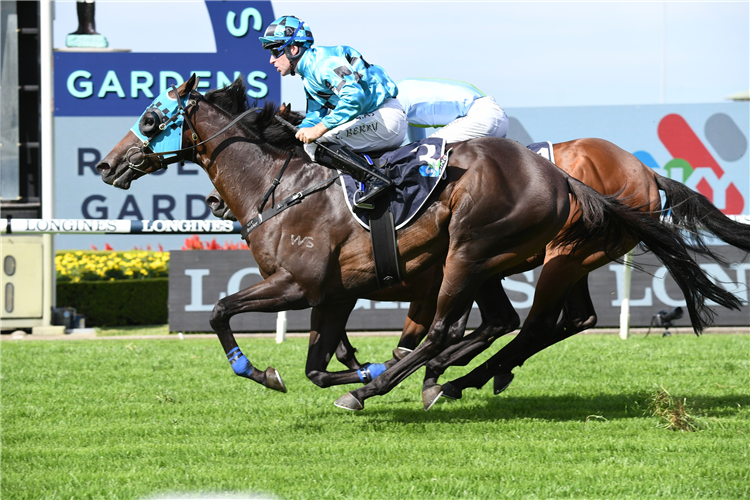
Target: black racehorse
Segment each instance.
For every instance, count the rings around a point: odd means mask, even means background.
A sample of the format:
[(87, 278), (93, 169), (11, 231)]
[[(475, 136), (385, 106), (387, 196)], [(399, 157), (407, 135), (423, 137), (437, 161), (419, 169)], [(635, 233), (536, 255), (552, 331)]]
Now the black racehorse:
[[(127, 190), (134, 179), (162, 168), (171, 160), (188, 159), (201, 166), (238, 220), (244, 225), (254, 220), (257, 227), (246, 238), (264, 280), (244, 290), (224, 298), (215, 305), (210, 321), (236, 374), (277, 390), (287, 390), (275, 369), (256, 370), (238, 347), (228, 321), (236, 314), (253, 311), (273, 312), (312, 307), (308, 373), (321, 376), (342, 338), (346, 320), (358, 297), (370, 297), (377, 288), (369, 236), (352, 218), (338, 188), (330, 189), (338, 175), (311, 162), (290, 132), (274, 120), (277, 109), (272, 104), (248, 111), (242, 103), (231, 113), (220, 108), (195, 91), (197, 77), (160, 95), (155, 102), (170, 104), (166, 113), (146, 110), (137, 129), (148, 138), (143, 141), (131, 130), (97, 166), (104, 182)], [(368, 384), (337, 399), (336, 406), (352, 410), (361, 410), (367, 397), (384, 394), (461, 337), (473, 299), (482, 295), (482, 287), (489, 276), (501, 274), (539, 253), (554, 237), (563, 245), (578, 247), (605, 239), (606, 247), (619, 252), (633, 240), (640, 241), (664, 230), (651, 217), (595, 192), (512, 140), (485, 138), (455, 145), (445, 181), (418, 219), (399, 233), (398, 248), (404, 285), (377, 297), (392, 295), (396, 300), (436, 264), (441, 263), (443, 276), (436, 302), (436, 314), (423, 343)], [(298, 204), (257, 226), (260, 199), (286, 162), (285, 182), (278, 187), (277, 197), (293, 197)], [(168, 152), (151, 150), (162, 132), (181, 120), (185, 122), (180, 149)], [(677, 234), (672, 239), (661, 237), (662, 251), (681, 255), (686, 252)], [(574, 222), (561, 234), (572, 210), (577, 213)], [(301, 236), (312, 245), (296, 245)]]

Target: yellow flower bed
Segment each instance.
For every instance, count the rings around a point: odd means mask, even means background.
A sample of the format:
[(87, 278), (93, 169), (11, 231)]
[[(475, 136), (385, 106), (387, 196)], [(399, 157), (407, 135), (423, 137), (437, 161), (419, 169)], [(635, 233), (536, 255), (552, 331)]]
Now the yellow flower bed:
[(125, 252), (113, 251), (58, 251), (55, 259), (57, 280), (61, 282), (68, 282), (137, 279), (168, 277), (169, 262), (170, 252), (146, 251), (134, 250)]

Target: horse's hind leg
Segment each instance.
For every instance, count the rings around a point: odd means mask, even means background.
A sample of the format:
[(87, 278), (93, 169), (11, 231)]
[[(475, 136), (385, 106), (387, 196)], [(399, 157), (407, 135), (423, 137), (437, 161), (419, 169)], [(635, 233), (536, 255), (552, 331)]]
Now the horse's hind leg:
[[(481, 276), (483, 269), (463, 260), (465, 256), (460, 252), (456, 252), (457, 257), (452, 264), (450, 256), (446, 261), (446, 278), (442, 282), (437, 304), (437, 312), (426, 338), (416, 349), (377, 378), (363, 387), (345, 394), (335, 402), (336, 406), (351, 410), (360, 410), (364, 408), (364, 401), (371, 396), (385, 394), (444, 349), (460, 338), (463, 334), (474, 295), (479, 286), (484, 280)], [(473, 272), (469, 274), (469, 267)]]
[(501, 371), (519, 366), (530, 356), (549, 345), (555, 337), (556, 323), (570, 290), (586, 271), (581, 266), (580, 261), (569, 260), (567, 255), (548, 258), (543, 268), (538, 281), (533, 305), (519, 334), (510, 342), (485, 362), (468, 374), (444, 385), (443, 391), (455, 398), (461, 397), (462, 390), (469, 387), (481, 388), (491, 378)]
[[(562, 318), (555, 327), (554, 334), (544, 342), (536, 345), (524, 354), (524, 361), (541, 351), (559, 342), (596, 325), (597, 318), (588, 287), (588, 275), (578, 281), (573, 287), (564, 304)], [(494, 394), (498, 395), (509, 385), (513, 378), (512, 367), (501, 366), (499, 371), (494, 377)]]
[(233, 370), (236, 375), (248, 378), (269, 388), (282, 392), (286, 392), (286, 388), (276, 368), (269, 367), (264, 371), (259, 371), (239, 349), (230, 326), (229, 321), (234, 315), (246, 312), (272, 312), (309, 307), (303, 290), (289, 273), (281, 269), (265, 280), (248, 288), (219, 300), (214, 307), (210, 320), (211, 327), (216, 332)]
[(341, 408), (352, 410), (360, 410), (364, 408), (364, 401), (371, 396), (385, 394), (415, 371), (428, 362), (436, 353), (440, 352), (441, 348), (453, 342), (463, 334), (470, 311), (471, 301), (461, 311), (461, 316), (436, 322), (425, 340), (416, 349), (371, 382), (359, 389), (345, 394), (336, 401), (335, 405)]
[(485, 282), (480, 289), (475, 299), (479, 307), (482, 317), (482, 324), (473, 332), (443, 351), (426, 365), (426, 372), (422, 392), (423, 401), (425, 409), (429, 409), (440, 395), (443, 389), (436, 385), (438, 377), (450, 366), (464, 366), (486, 349), (498, 338), (516, 329), (520, 324), (520, 320), (502, 286), (502, 275), (494, 275)]

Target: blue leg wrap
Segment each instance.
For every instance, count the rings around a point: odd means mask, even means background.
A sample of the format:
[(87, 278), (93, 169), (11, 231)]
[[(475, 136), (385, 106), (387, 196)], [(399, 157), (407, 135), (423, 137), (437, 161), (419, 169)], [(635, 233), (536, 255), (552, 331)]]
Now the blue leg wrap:
[(368, 383), (386, 371), (386, 367), (385, 364), (369, 364), (365, 366), (356, 372), (363, 383)]
[(249, 378), (254, 369), (252, 364), (240, 350), (239, 347), (235, 347), (226, 355), (236, 375)]

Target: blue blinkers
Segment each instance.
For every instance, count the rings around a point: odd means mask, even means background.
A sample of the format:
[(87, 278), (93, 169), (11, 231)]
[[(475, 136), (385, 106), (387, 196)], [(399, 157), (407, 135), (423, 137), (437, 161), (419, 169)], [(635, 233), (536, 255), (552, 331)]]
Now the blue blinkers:
[[(156, 154), (181, 149), (184, 120), (184, 116), (179, 110), (178, 101), (169, 96), (169, 89), (155, 99), (134, 124), (131, 130), (143, 143), (143, 147), (148, 147)], [(182, 98), (183, 109), (187, 104), (188, 95)], [(177, 155), (173, 154), (165, 157), (172, 157)]]

